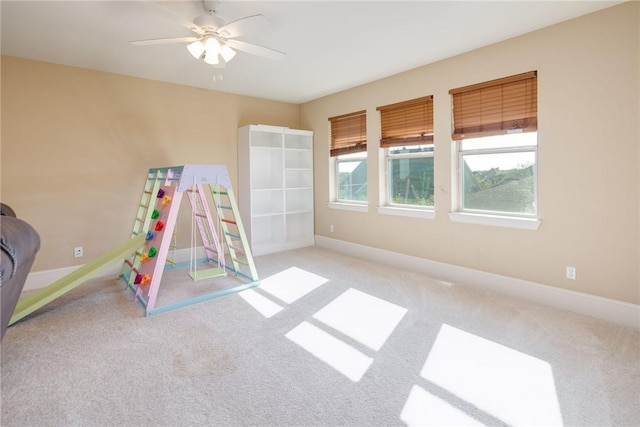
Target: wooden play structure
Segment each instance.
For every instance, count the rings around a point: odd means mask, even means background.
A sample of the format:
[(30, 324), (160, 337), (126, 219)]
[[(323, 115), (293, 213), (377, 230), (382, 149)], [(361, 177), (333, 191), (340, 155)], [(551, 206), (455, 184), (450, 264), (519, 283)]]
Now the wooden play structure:
[[(18, 301), (9, 324), (13, 324), (93, 277), (113, 263), (124, 261), (120, 276), (135, 293), (135, 298), (145, 306), (147, 316), (219, 297), (257, 286), (258, 277), (246, 236), (242, 224), (227, 170), (224, 165), (185, 165), (173, 167), (149, 169), (130, 239), (101, 256), (51, 284)], [(185, 192), (191, 205), (192, 218), (191, 260), (189, 276), (195, 281), (225, 276), (230, 272), (242, 280), (242, 284), (157, 306), (157, 298), (163, 273), (168, 268), (180, 268), (175, 261), (168, 258), (169, 251), (173, 248), (173, 237), (180, 204)], [(204, 259), (196, 259), (196, 227), (206, 255)], [(213, 201), (215, 206), (215, 217), (209, 209), (208, 199)], [(226, 262), (226, 254), (231, 261)]]
[[(120, 276), (135, 294), (135, 298), (145, 306), (147, 316), (237, 292), (257, 285), (258, 276), (240, 217), (236, 201), (226, 167), (222, 165), (191, 165), (149, 169), (134, 225), (131, 238), (144, 235), (145, 245), (124, 262)], [(223, 276), (232, 273), (244, 282), (237, 286), (158, 306), (158, 294), (165, 269), (181, 267), (176, 261), (168, 258), (169, 252), (173, 248), (176, 222), (182, 199), (186, 192), (192, 213), (191, 258), (189, 264), (189, 276), (195, 281)], [(199, 234), (206, 257), (202, 259), (196, 259), (196, 238)], [(210, 211), (208, 200), (212, 200), (215, 207), (215, 215)]]

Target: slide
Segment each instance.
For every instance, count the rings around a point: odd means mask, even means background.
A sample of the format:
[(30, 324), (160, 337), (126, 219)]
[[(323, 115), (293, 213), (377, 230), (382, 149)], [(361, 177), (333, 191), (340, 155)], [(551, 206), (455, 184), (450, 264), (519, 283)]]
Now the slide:
[(100, 257), (89, 263), (79, 268), (73, 272), (49, 285), (18, 301), (13, 314), (9, 322), (9, 326), (14, 323), (54, 300), (69, 291), (73, 289), (116, 261), (121, 260), (145, 245), (145, 235), (141, 234), (124, 243), (114, 248)]

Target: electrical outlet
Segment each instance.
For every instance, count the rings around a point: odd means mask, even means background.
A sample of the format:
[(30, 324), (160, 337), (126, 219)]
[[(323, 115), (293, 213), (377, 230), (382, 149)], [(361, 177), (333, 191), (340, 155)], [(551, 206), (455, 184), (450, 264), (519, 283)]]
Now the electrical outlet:
[(78, 258), (83, 256), (83, 247), (75, 247), (74, 250), (74, 255), (77, 259)]
[(576, 268), (571, 266), (567, 266), (566, 269), (566, 276), (568, 279), (575, 280), (576, 278)]
[(334, 231), (334, 225), (330, 225), (330, 232), (333, 233)]

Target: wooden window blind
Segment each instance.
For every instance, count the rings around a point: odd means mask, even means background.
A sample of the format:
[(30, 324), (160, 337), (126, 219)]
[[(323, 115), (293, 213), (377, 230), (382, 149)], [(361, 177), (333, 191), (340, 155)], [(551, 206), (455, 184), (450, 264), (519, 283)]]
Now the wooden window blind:
[(487, 82), (454, 89), (449, 91), (453, 98), (453, 129), (452, 138), (457, 141), (466, 138), (506, 134), (514, 131), (533, 132), (537, 130), (537, 71), (529, 72)]
[(356, 112), (329, 118), (331, 129), (331, 139), (330, 156), (336, 156), (346, 154), (366, 151), (366, 110)]
[(386, 148), (396, 146), (401, 146), (425, 144), (429, 144), (433, 143), (433, 95), (419, 98), (402, 102), (379, 107), (377, 109), (381, 115), (381, 139), (380, 144), (381, 148)]

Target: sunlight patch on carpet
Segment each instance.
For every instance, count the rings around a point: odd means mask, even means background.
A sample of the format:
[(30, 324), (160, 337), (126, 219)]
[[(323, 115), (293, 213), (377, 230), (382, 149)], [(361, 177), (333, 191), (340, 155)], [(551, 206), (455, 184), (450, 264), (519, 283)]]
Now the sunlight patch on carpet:
[(281, 311), (284, 308), (267, 298), (256, 292), (252, 289), (248, 289), (238, 293), (238, 295), (248, 303), (261, 314), (266, 318), (269, 318)]
[(488, 414), (510, 425), (529, 425), (562, 426), (562, 419), (552, 369), (549, 363), (468, 332), (443, 324), (420, 374), (422, 378), (437, 385)]
[(374, 360), (347, 344), (319, 328), (305, 321), (300, 324), (286, 334), (286, 337), (307, 351), (323, 361), (354, 382), (358, 382)]
[(407, 309), (355, 289), (351, 288), (316, 313), (313, 317), (375, 351), (379, 351), (406, 313)]
[(402, 411), (400, 419), (410, 426), (485, 426), (467, 414), (449, 403), (445, 400), (432, 394), (419, 386), (414, 385)]
[(328, 279), (302, 269), (296, 267), (292, 267), (285, 270), (260, 281), (259, 288), (264, 291), (272, 295), (288, 304), (291, 304), (314, 290), (328, 281)]

